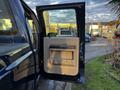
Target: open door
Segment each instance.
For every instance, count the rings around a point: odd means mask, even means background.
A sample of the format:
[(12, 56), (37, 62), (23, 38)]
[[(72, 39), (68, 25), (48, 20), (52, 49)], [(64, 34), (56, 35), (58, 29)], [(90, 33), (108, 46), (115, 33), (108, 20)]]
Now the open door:
[(76, 82), (80, 83), (84, 82), (84, 64), (85, 40), (85, 3), (83, 2), (84, 3), (79, 3), (63, 4), (55, 5), (39, 6), (36, 8), (39, 19), (40, 28), (39, 43), (39, 57), (41, 62), (40, 65), (40, 73), (42, 78), (50, 79), (55, 80), (65, 81)]

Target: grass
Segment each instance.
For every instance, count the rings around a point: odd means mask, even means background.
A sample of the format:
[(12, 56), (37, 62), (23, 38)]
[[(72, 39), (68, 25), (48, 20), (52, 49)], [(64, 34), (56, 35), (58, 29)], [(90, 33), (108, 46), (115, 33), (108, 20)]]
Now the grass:
[(86, 82), (85, 83), (81, 85), (75, 84), (73, 84), (72, 89), (73, 90), (120, 90), (120, 83), (119, 83), (113, 79), (106, 73), (105, 69), (108, 68), (110, 69), (110, 65), (105, 64), (104, 61), (105, 60), (104, 57), (101, 57), (97, 58), (86, 64), (85, 73)]

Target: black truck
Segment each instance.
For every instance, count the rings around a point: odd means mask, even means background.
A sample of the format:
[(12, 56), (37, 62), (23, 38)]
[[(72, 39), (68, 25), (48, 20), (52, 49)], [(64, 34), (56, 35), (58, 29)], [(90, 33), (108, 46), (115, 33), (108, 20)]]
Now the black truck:
[[(37, 15), (33, 12), (27, 4), (22, 0), (0, 0), (0, 90), (16, 90), (15, 87), (16, 83), (20, 82), (24, 82), (24, 80), (34, 80), (34, 87), (37, 82), (37, 78), (56, 80), (62, 81), (66, 81), (80, 83), (84, 82), (84, 65), (85, 39), (85, 2), (79, 3), (63, 4), (38, 6), (36, 7)], [(65, 23), (65, 20), (68, 22), (68, 21), (76, 23), (76, 28), (77, 35), (74, 37), (64, 37), (51, 36), (52, 32), (50, 30), (50, 24), (55, 22), (56, 24), (59, 18), (61, 22), (63, 19), (64, 21), (60, 23)], [(72, 17), (71, 17), (67, 14), (69, 13), (73, 15)], [(53, 19), (56, 17), (57, 21)], [(70, 17), (70, 19), (66, 18)], [(58, 13), (59, 15), (56, 14)]]

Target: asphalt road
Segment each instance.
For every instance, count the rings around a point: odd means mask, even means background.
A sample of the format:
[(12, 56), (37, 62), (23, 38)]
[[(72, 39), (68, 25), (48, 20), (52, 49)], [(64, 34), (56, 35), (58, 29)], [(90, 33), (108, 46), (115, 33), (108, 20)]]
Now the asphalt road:
[(98, 38), (97, 41), (93, 41), (89, 43), (86, 43), (85, 54), (85, 62), (87, 62), (91, 60), (96, 57), (102, 56), (108, 54), (112, 52), (112, 47), (111, 42), (108, 42), (107, 39), (102, 38)]
[[(91, 61), (92, 59), (96, 57), (105, 55), (112, 52), (112, 48), (110, 43), (108, 43), (106, 39), (100, 38), (95, 41), (89, 42), (91, 43), (86, 43), (85, 61), (86, 63)], [(42, 79), (38, 80), (38, 90), (71, 90), (72, 83), (71, 85), (71, 83), (67, 83), (58, 81), (50, 80), (40, 80)], [(25, 87), (27, 83), (27, 88), (23, 89), (18, 89), (21, 90), (33, 90), (32, 87), (31, 87), (33, 83), (31, 82), (26, 83), (28, 82), (24, 83), (23, 86), (25, 83)]]

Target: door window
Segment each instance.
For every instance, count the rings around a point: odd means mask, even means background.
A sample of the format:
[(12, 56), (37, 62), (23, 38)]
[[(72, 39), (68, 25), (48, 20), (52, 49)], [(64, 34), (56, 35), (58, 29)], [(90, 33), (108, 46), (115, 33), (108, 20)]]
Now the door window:
[(62, 37), (60, 36), (64, 37), (62, 36), (67, 37), (72, 37), (76, 36), (77, 32), (76, 19), (76, 14), (74, 9), (64, 9), (62, 10), (54, 10), (44, 11), (43, 13), (45, 22), (46, 30), (46, 36), (49, 36)]
[(17, 27), (14, 18), (13, 20), (13, 16), (12, 13), (11, 13), (9, 8), (11, 7), (6, 7), (8, 6), (6, 1), (5, 3), (5, 0), (0, 0), (0, 45), (2, 43), (6, 44), (4, 43), (25, 43), (26, 42), (26, 38), (23, 36), (24, 35), (20, 33)]

